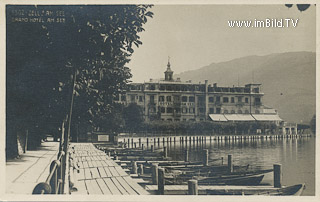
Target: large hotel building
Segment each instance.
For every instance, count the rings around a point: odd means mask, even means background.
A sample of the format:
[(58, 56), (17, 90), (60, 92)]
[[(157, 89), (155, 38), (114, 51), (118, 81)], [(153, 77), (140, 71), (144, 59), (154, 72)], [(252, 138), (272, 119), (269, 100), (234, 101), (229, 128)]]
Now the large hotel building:
[(173, 72), (168, 61), (166, 72), (164, 72), (165, 76), (164, 80), (154, 81), (151, 78), (149, 82), (139, 83), (131, 83), (128, 90), (119, 95), (114, 101), (127, 105), (131, 103), (135, 103), (143, 109), (145, 121), (159, 120), (168, 121), (202, 121), (206, 120), (219, 121), (273, 121), (278, 123), (282, 121), (274, 109), (264, 106), (262, 102), (264, 94), (261, 90), (261, 84), (249, 84), (239, 87), (220, 87), (215, 83), (210, 85), (206, 79), (203, 83), (193, 83), (190, 81), (183, 82), (179, 78), (173, 79)]

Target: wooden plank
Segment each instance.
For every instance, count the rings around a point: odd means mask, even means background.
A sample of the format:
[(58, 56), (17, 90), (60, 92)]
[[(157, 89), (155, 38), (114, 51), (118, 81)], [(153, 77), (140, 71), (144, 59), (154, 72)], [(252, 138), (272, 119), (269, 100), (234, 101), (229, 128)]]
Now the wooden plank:
[(132, 181), (131, 177), (127, 176), (124, 176), (123, 178), (128, 184), (129, 185), (140, 195), (148, 195), (150, 194), (139, 185), (133, 181)]
[(103, 179), (99, 178), (101, 179), (96, 179), (97, 182), (100, 188), (104, 195), (110, 195), (112, 194), (110, 190)]
[(91, 174), (92, 174), (92, 178), (100, 178), (100, 175), (97, 168), (90, 168)]
[(109, 167), (104, 167), (104, 169), (107, 175), (107, 177), (112, 177), (112, 175), (109, 169)]
[(85, 183), (85, 181), (83, 180), (79, 181), (76, 181), (75, 184), (76, 189), (77, 187), (77, 191), (73, 192), (70, 193), (73, 195), (86, 195), (88, 194), (87, 189)]
[(87, 161), (83, 161), (83, 168), (89, 168), (88, 162)]
[(85, 173), (84, 169), (79, 169), (79, 173), (75, 172), (76, 174), (76, 178), (79, 180), (84, 180), (85, 179), (85, 175), (84, 171)]
[(111, 171), (112, 176), (121, 176), (119, 174), (114, 167), (109, 167), (110, 173)]
[(83, 162), (82, 161), (78, 161), (77, 163), (79, 167), (80, 168), (84, 168)]
[(100, 174), (101, 178), (109, 177), (108, 176), (106, 173), (104, 168), (102, 167), (98, 167), (98, 170)]
[(137, 195), (137, 192), (132, 189), (130, 185), (128, 185), (126, 181), (121, 177), (116, 177), (116, 178), (119, 182), (130, 195)]
[(94, 160), (96, 161), (92, 161), (93, 168), (94, 167), (98, 167), (97, 163), (96, 162), (98, 161)]
[(103, 179), (108, 187), (109, 187), (110, 192), (114, 195), (121, 195), (121, 194), (120, 192), (114, 184), (112, 180), (109, 178), (103, 178)]
[(102, 166), (104, 167), (108, 167), (108, 163), (107, 165), (106, 161), (101, 161)]
[(84, 169), (85, 179), (92, 179), (92, 176), (89, 168), (86, 168)]
[(101, 162), (101, 160), (97, 161), (95, 161), (97, 166), (98, 167), (102, 167), (103, 166)]
[(85, 180), (87, 187), (88, 193), (89, 195), (93, 195), (102, 194), (102, 192), (96, 180)]
[(90, 168), (94, 167), (92, 161), (88, 161), (88, 167)]
[(105, 160), (106, 164), (110, 167), (115, 166), (113, 165), (111, 160)]
[(86, 156), (86, 161), (91, 161), (91, 158), (88, 156)]
[(120, 176), (127, 176), (128, 174), (120, 167), (115, 167), (116, 171), (118, 172)]
[(123, 195), (128, 195), (128, 193), (119, 182), (115, 177), (112, 177), (111, 180), (112, 180), (114, 184), (118, 189), (121, 193)]

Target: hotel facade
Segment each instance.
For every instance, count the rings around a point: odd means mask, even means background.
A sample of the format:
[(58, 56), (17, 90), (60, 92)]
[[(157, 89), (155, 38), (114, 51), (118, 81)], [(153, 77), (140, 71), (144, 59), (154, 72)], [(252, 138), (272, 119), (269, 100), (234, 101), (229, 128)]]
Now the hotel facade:
[(166, 71), (164, 72), (165, 78), (161, 80), (157, 81), (150, 80), (149, 82), (139, 83), (131, 83), (128, 90), (120, 94), (115, 99), (116, 102), (121, 103), (127, 106), (132, 103), (135, 103), (142, 108), (145, 121), (161, 120), (166, 121), (203, 121), (207, 120), (223, 122), (224, 121), (273, 121), (279, 124), (282, 120), (278, 115), (276, 110), (263, 105), (263, 98), (264, 94), (261, 89), (261, 84), (255, 84), (251, 83), (240, 87), (220, 87), (215, 83), (211, 84), (206, 80), (202, 83), (193, 83), (190, 81), (183, 82), (179, 78), (173, 79), (173, 72), (171, 69), (170, 62), (168, 62)]

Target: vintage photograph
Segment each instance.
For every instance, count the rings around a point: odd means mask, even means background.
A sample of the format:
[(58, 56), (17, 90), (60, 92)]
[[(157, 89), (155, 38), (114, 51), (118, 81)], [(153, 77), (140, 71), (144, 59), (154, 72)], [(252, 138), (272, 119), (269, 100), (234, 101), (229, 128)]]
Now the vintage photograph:
[(249, 196), (253, 195), (274, 196), (315, 196), (316, 122), (316, 4), (276, 4), (268, 5), (240, 4), (236, 5), (192, 4), (138, 4), (91, 5), (5, 4), (6, 89), (5, 120), (5, 195), (71, 195), (100, 195), (126, 195), (181, 195)]

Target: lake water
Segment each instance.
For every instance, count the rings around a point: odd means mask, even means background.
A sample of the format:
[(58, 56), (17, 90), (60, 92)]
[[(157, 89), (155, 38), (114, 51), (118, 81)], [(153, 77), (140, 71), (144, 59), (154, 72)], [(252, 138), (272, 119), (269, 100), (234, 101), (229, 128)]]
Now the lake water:
[[(226, 165), (228, 154), (232, 154), (234, 165), (245, 165), (249, 164), (251, 168), (272, 169), (274, 164), (282, 164), (282, 185), (292, 185), (302, 183), (306, 183), (306, 188), (303, 193), (303, 195), (315, 195), (315, 137), (297, 137), (299, 138), (285, 139), (272, 139), (246, 140), (222, 141), (212, 140), (211, 142), (207, 140), (205, 144), (195, 143), (187, 141), (187, 143), (169, 143), (165, 145), (168, 147), (168, 156), (172, 157), (175, 160), (184, 160), (184, 152), (187, 147), (189, 150), (189, 161), (201, 161), (203, 149), (209, 149), (209, 160), (223, 157)], [(262, 183), (273, 184), (273, 172), (265, 175)], [(161, 148), (164, 145), (160, 145)]]

